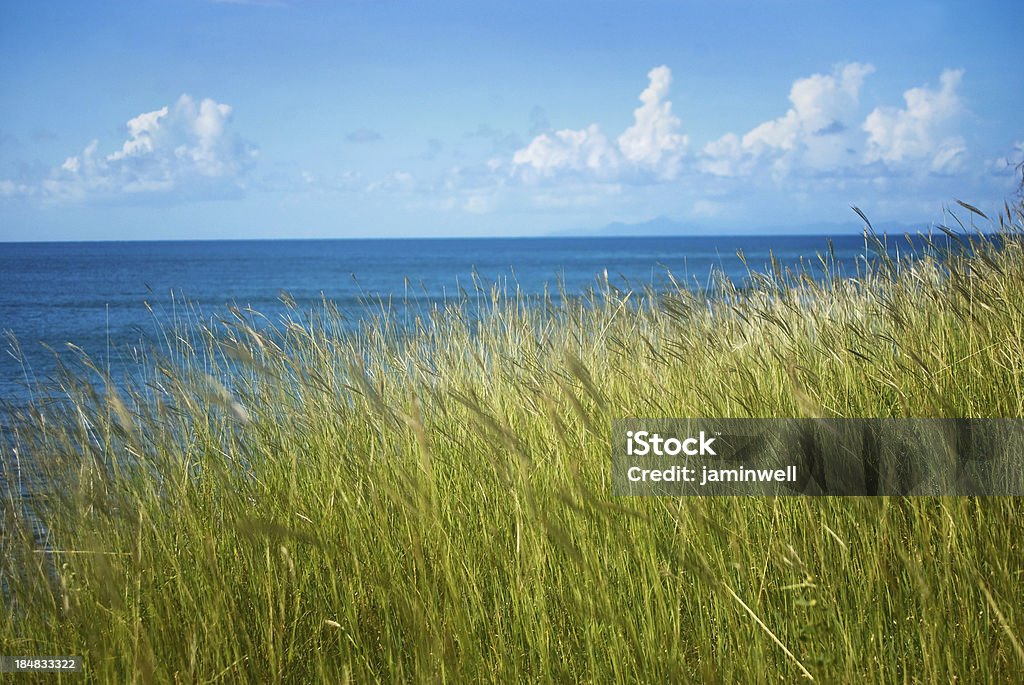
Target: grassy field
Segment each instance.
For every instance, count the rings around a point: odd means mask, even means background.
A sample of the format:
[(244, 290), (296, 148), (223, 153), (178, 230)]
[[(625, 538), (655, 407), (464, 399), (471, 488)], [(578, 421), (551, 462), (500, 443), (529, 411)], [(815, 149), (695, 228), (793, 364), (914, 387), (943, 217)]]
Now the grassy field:
[(7, 479), (40, 477), (52, 486), (36, 503), (53, 549), (41, 552), (20, 502), (4, 501), (0, 654), (81, 654), (89, 682), (704, 682), (947, 683), (1024, 682), (1022, 502), (1001, 498), (617, 498), (610, 496), (610, 421), (624, 416), (1024, 417), (1024, 258), (1021, 211), (1007, 208), (1001, 245), (976, 241), (973, 256), (902, 264), (880, 260), (854, 278), (814, 282), (767, 272), (748, 290), (720, 283), (713, 301), (682, 290), (668, 294), (624, 293), (604, 284), (593, 296), (560, 304), (527, 300), (514, 292), (478, 290), (465, 302), (422, 317), (411, 337), (385, 313), (351, 333), (329, 305), (279, 321), (235, 309), (191, 334), (170, 330), (160, 347), (140, 355), (136, 379), (116, 389), (101, 366), (72, 349), (58, 389), (42, 387), (34, 409), (21, 412), (0, 448)]

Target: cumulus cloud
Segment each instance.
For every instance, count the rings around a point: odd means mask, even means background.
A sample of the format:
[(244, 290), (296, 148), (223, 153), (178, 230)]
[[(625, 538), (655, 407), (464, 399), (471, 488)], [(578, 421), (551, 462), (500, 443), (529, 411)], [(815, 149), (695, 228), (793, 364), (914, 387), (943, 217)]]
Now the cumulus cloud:
[(227, 191), (238, 192), (257, 155), (256, 149), (228, 130), (232, 110), (230, 106), (210, 99), (197, 101), (185, 93), (172, 105), (141, 114), (129, 120), (126, 125), (128, 136), (116, 151), (106, 154), (100, 153), (98, 140), (91, 141), (80, 153), (70, 156), (38, 184), (21, 186), (22, 195), (34, 195), (53, 199), (74, 200), (130, 194), (175, 193), (205, 197), (220, 195)]
[(513, 156), (513, 164), (517, 167), (525, 167), (543, 176), (550, 177), (566, 171), (586, 173), (599, 177), (609, 177), (615, 174), (620, 163), (620, 155), (600, 129), (597, 124), (592, 124), (585, 129), (578, 130), (564, 129), (551, 134), (542, 134), (533, 139), (527, 146), (515, 152)]
[(634, 123), (613, 142), (594, 124), (579, 130), (567, 129), (537, 135), (527, 146), (516, 151), (512, 159), (514, 171), (524, 177), (551, 177), (565, 173), (607, 181), (615, 180), (625, 175), (645, 174), (661, 180), (676, 178), (688, 143), (687, 136), (681, 133), (681, 122), (672, 112), (672, 104), (668, 99), (672, 71), (666, 66), (660, 66), (648, 72), (649, 86), (639, 95), (642, 105), (634, 111)]
[(412, 174), (406, 171), (397, 170), (386, 174), (378, 180), (369, 183), (364, 187), (365, 192), (376, 192), (380, 191), (401, 192), (407, 192), (415, 188), (416, 180)]
[(672, 112), (672, 103), (668, 99), (668, 92), (671, 82), (671, 70), (666, 66), (660, 66), (648, 73), (650, 84), (640, 95), (642, 106), (634, 110), (635, 123), (618, 137), (618, 147), (625, 159), (642, 168), (648, 169), (662, 176), (671, 178), (677, 175), (681, 158), (688, 144), (688, 137), (680, 132), (681, 122)]
[(449, 195), (447, 207), (473, 213), (514, 206), (548, 210), (615, 205), (616, 200), (600, 195), (612, 187), (648, 211), (659, 201), (676, 208), (686, 206), (691, 217), (728, 219), (755, 198), (771, 211), (802, 213), (825, 198), (864, 205), (867, 197), (894, 212), (917, 212), (935, 200), (922, 193), (947, 193), (949, 189), (993, 187), (983, 174), (1010, 180), (1012, 160), (1024, 160), (1021, 144), (1003, 154), (990, 154), (984, 165), (969, 166), (969, 146), (954, 128), (965, 107), (959, 94), (963, 71), (949, 69), (942, 73), (937, 86), (923, 85), (904, 91), (903, 104), (864, 102), (865, 85), (875, 69), (871, 64), (852, 61), (791, 81), (787, 106), (747, 128), (717, 136), (693, 153), (670, 100), (671, 72), (667, 66), (652, 69), (630, 125), (618, 135), (609, 135), (597, 124), (553, 131), (544, 120), (531, 131), (528, 143), (485, 164), (470, 164), (451, 171), (437, 193)]
[(33, 192), (33, 188), (27, 184), (19, 183), (9, 180), (0, 180), (0, 197), (14, 197), (31, 195)]
[(1005, 176), (1009, 170), (1014, 169), (1024, 163), (1024, 141), (1016, 141), (1002, 154), (992, 159), (987, 160), (986, 166), (989, 173), (996, 176)]
[(931, 89), (925, 86), (909, 89), (904, 94), (905, 108), (878, 107), (868, 115), (862, 127), (868, 136), (864, 160), (868, 163), (877, 161), (897, 165), (906, 162), (928, 162), (933, 172), (952, 172), (960, 168), (966, 155), (966, 148), (962, 138), (951, 134), (948, 127), (963, 107), (958, 91), (964, 72), (959, 70), (945, 70), (941, 75), (939, 89)]
[(762, 124), (747, 133), (743, 138), (744, 147), (753, 148), (760, 146), (790, 150), (813, 136), (842, 132), (845, 127), (843, 121), (857, 105), (860, 91), (866, 76), (874, 71), (873, 65), (852, 63), (835, 68), (832, 74), (817, 74), (796, 80), (791, 87), (789, 99), (793, 105), (784, 116)]
[(963, 70), (947, 70), (942, 73), (938, 90), (923, 86), (909, 89), (904, 94), (905, 107), (878, 106), (862, 120), (858, 121), (860, 92), (866, 77), (874, 71), (873, 65), (853, 63), (838, 66), (829, 74), (817, 74), (794, 81), (789, 96), (791, 106), (784, 115), (760, 124), (741, 136), (731, 132), (705, 145), (697, 162), (698, 171), (716, 176), (729, 177), (766, 173), (778, 180), (795, 175), (842, 178), (912, 173), (951, 175), (964, 170), (968, 152), (964, 139), (952, 131), (952, 125), (964, 107), (958, 92)]
[(870, 64), (851, 63), (835, 67), (831, 74), (817, 74), (795, 80), (788, 94), (791, 106), (784, 115), (762, 123), (741, 136), (731, 132), (705, 145), (697, 167), (702, 171), (716, 176), (730, 176), (747, 174), (766, 164), (774, 173), (787, 173), (795, 168), (834, 169), (855, 163), (857, 144), (852, 117), (856, 115), (860, 91), (866, 77), (875, 70)]

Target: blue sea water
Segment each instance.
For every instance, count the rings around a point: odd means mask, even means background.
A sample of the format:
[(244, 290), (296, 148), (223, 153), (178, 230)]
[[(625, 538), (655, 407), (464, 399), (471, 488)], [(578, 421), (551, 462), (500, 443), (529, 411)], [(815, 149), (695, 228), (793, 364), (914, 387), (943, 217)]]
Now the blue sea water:
[(581, 294), (605, 276), (618, 288), (669, 287), (668, 272), (694, 289), (705, 287), (715, 269), (740, 282), (748, 272), (736, 252), (742, 250), (751, 269), (765, 269), (772, 254), (782, 265), (817, 264), (816, 254), (832, 252), (845, 275), (855, 274), (857, 260), (865, 256), (865, 242), (861, 236), (839, 236), (830, 240), (823, 236), (720, 236), (712, 237), (635, 237), (470, 239), (0, 243), (0, 330), (18, 339), (21, 362), (7, 336), (0, 343), (0, 403), (22, 403), (27, 397), (26, 385), (46, 378), (55, 368), (54, 357), (41, 343), (60, 351), (72, 342), (101, 362), (122, 347), (157, 333), (157, 319), (168, 316), (187, 299), (208, 315), (223, 313), (228, 305), (249, 306), (273, 319), (286, 311), (279, 295), (287, 291), (302, 309), (317, 305), (325, 296), (355, 320), (367, 312), (363, 303), (379, 297), (415, 298), (420, 306), (457, 297), (460, 287), (472, 290), (474, 279), (486, 286), (503, 281), (510, 292)]

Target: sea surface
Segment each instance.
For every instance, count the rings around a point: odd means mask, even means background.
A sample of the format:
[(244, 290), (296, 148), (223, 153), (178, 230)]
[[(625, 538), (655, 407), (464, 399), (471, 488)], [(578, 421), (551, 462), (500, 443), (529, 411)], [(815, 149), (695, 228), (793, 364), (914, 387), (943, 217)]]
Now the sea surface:
[[(354, 322), (367, 314), (369, 303), (389, 300), (398, 308), (411, 299), (419, 308), (458, 298), (461, 289), (473, 292), (475, 282), (487, 288), (497, 282), (510, 293), (579, 295), (605, 280), (620, 288), (671, 288), (668, 273), (692, 290), (706, 288), (718, 271), (741, 283), (749, 272), (737, 253), (741, 251), (752, 269), (766, 269), (772, 254), (782, 266), (820, 268), (817, 254), (833, 255), (844, 275), (853, 275), (867, 251), (862, 236), (720, 236), (712, 237), (648, 237), (359, 240), (0, 243), (0, 391), (0, 405), (25, 403), (29, 386), (54, 374), (54, 353), (74, 343), (103, 365), (126, 347), (157, 334), (160, 325), (183, 313), (185, 301), (208, 317), (226, 312), (227, 305), (253, 308), (273, 320), (286, 312), (281, 293), (288, 293), (301, 309), (317, 306), (323, 297), (334, 302)], [(908, 249), (907, 238), (891, 239), (890, 252)]]

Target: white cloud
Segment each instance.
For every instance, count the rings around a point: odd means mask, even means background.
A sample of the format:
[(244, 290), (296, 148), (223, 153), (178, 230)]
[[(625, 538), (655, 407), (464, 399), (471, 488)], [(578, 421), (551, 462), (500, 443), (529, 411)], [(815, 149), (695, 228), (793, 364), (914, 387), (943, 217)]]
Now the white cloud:
[(382, 191), (397, 192), (407, 192), (413, 190), (416, 185), (416, 179), (411, 173), (401, 170), (397, 170), (386, 174), (378, 180), (366, 184), (363, 190), (369, 193)]
[(666, 66), (660, 66), (648, 72), (649, 86), (639, 95), (642, 105), (634, 111), (634, 124), (625, 130), (613, 144), (596, 123), (579, 130), (568, 129), (538, 135), (526, 146), (513, 153), (513, 171), (526, 178), (555, 176), (567, 173), (604, 181), (612, 181), (624, 175), (653, 174), (656, 179), (667, 180), (677, 177), (688, 139), (681, 131), (681, 122), (672, 112), (672, 103), (667, 99), (672, 71)]
[(792, 106), (783, 117), (764, 123), (747, 133), (743, 138), (743, 147), (755, 149), (762, 146), (791, 150), (815, 135), (826, 135), (831, 131), (838, 132), (844, 127), (843, 122), (852, 112), (858, 104), (860, 90), (866, 76), (874, 71), (874, 66), (857, 63), (852, 63), (834, 68), (832, 75), (817, 74), (797, 80), (792, 85), (789, 96)]
[(952, 136), (943, 140), (933, 156), (929, 167), (931, 172), (938, 174), (954, 174), (964, 169), (967, 156), (967, 148), (962, 138), (958, 136)]
[(922, 86), (904, 92), (905, 107), (876, 107), (861, 123), (857, 123), (860, 92), (866, 77), (875, 70), (868, 64), (853, 63), (838, 66), (829, 74), (817, 74), (794, 81), (789, 96), (791, 106), (784, 115), (760, 124), (741, 136), (730, 132), (705, 145), (697, 162), (698, 171), (724, 178), (764, 173), (777, 181), (797, 175), (847, 179), (854, 176), (914, 172), (949, 176), (965, 170), (968, 151), (964, 139), (952, 132), (951, 125), (963, 108), (958, 92), (963, 70), (945, 70), (940, 79), (941, 87), (937, 90)]
[(789, 96), (791, 106), (784, 115), (760, 124), (741, 137), (733, 133), (728, 133), (704, 146), (698, 168), (703, 172), (719, 176), (732, 176), (752, 173), (762, 163), (777, 176), (786, 174), (796, 169), (835, 169), (855, 162), (856, 142), (851, 120), (856, 115), (860, 91), (866, 77), (875, 70), (871, 64), (851, 63), (834, 67), (832, 74), (816, 74), (794, 81)]
[(543, 176), (550, 177), (557, 173), (568, 171), (592, 174), (599, 177), (613, 175), (620, 164), (619, 154), (601, 131), (597, 124), (593, 124), (585, 129), (579, 130), (564, 129), (551, 135), (542, 134), (533, 139), (527, 146), (515, 152), (513, 156), (513, 164), (519, 167), (526, 167)]
[(489, 212), (493, 209), (493, 202), (494, 198), (490, 196), (478, 195), (470, 195), (462, 206), (463, 211), (474, 214), (485, 214)]
[(987, 166), (990, 172), (999, 175), (1005, 174), (1010, 169), (1024, 163), (1024, 141), (1016, 141), (1005, 153), (993, 159), (987, 160)]
[[(160, 120), (166, 117), (169, 111), (167, 105), (159, 110), (141, 114), (126, 123), (131, 137), (123, 144), (121, 151), (113, 153), (107, 157), (111, 160), (125, 159), (134, 156), (152, 153), (154, 149), (154, 136), (159, 135), (160, 129)], [(76, 158), (69, 158), (68, 162), (77, 162)], [(77, 171), (77, 164), (73, 164), (73, 170)]]
[(96, 197), (114, 197), (126, 194), (181, 193), (206, 197), (240, 189), (245, 175), (252, 166), (257, 155), (255, 148), (228, 130), (232, 110), (230, 106), (210, 99), (197, 101), (185, 93), (172, 105), (138, 115), (127, 122), (128, 137), (115, 152), (104, 155), (99, 152), (99, 141), (93, 140), (82, 152), (69, 157), (38, 185), (40, 195), (54, 199), (79, 200)]
[(678, 174), (680, 161), (688, 144), (688, 137), (680, 132), (682, 123), (672, 112), (672, 104), (667, 98), (671, 80), (671, 70), (666, 66), (659, 66), (648, 73), (650, 84), (640, 95), (642, 106), (634, 110), (635, 123), (618, 137), (618, 147), (625, 159), (642, 168), (648, 169), (665, 178), (673, 178)]
[(753, 169), (754, 157), (746, 152), (739, 137), (733, 133), (727, 133), (718, 139), (708, 143), (703, 147), (702, 155), (697, 164), (700, 171), (717, 176), (735, 176), (748, 174)]
[[(547, 190), (530, 187), (525, 203), (543, 209), (549, 197), (561, 206), (578, 197), (591, 202), (603, 188), (628, 183), (637, 202), (647, 207), (648, 197), (670, 192), (696, 216), (720, 218), (731, 214), (733, 204), (747, 204), (754, 193), (765, 193), (805, 208), (825, 197), (863, 203), (872, 193), (903, 194), (909, 201), (922, 201), (922, 188), (961, 188), (979, 179), (980, 167), (971, 172), (967, 141), (953, 128), (964, 107), (959, 94), (962, 70), (943, 71), (938, 87), (922, 86), (905, 90), (903, 107), (861, 103), (866, 79), (876, 70), (871, 64), (856, 62), (836, 65), (830, 70), (795, 79), (789, 89), (787, 110), (744, 131), (728, 132), (708, 142), (695, 154), (688, 151), (688, 140), (668, 98), (672, 72), (666, 67), (653, 68), (631, 125), (617, 137), (607, 136), (596, 123), (581, 129), (541, 132), (490, 175), (484, 170), (477, 177), (495, 188), (510, 180), (552, 180)], [(994, 175), (1007, 174), (1008, 156), (987, 160), (984, 169)], [(510, 183), (504, 192), (513, 193), (516, 185)], [(718, 196), (733, 196), (734, 202), (723, 201)]]
[(10, 197), (27, 196), (33, 194), (34, 189), (30, 186), (8, 180), (0, 180), (0, 197)]
[(940, 77), (940, 88), (936, 91), (925, 86), (909, 89), (904, 94), (905, 108), (878, 107), (868, 115), (862, 127), (868, 136), (864, 160), (868, 163), (879, 161), (893, 165), (909, 162), (925, 162), (936, 172), (952, 172), (961, 168), (967, 150), (961, 137), (951, 134), (948, 127), (964, 107), (957, 91), (963, 76), (963, 70), (945, 70)]

